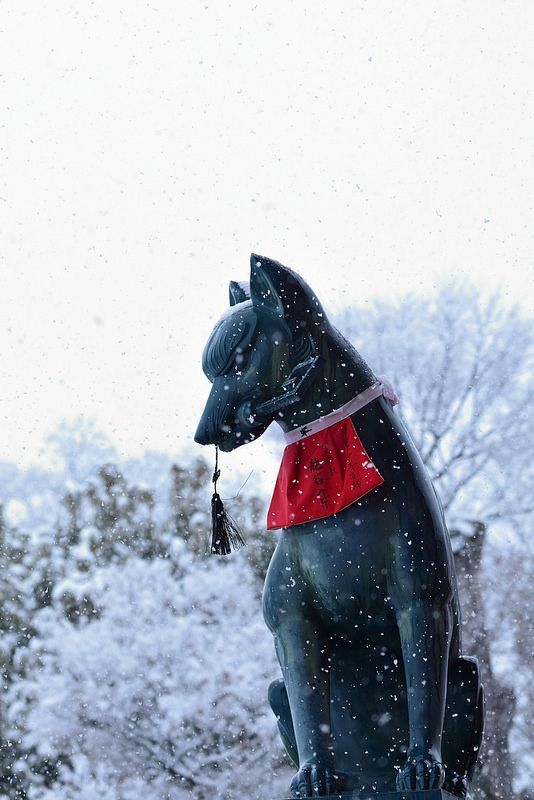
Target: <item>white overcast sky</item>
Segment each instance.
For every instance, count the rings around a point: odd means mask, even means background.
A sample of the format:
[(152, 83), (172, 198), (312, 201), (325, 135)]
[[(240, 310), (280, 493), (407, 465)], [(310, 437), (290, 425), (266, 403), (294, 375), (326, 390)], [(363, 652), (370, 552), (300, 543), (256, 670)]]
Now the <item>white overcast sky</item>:
[[(483, 289), (495, 286), (529, 313), (532, 278), (534, 179), (534, 5), (530, 2), (461, 1), (258, 2), (69, 0), (0, 2), (1, 117), (0, 222), (1, 239), (0, 306), (2, 341), (0, 356), (1, 457), (25, 465), (37, 462), (45, 438), (63, 418), (93, 417), (126, 456), (148, 447), (176, 454), (190, 441), (210, 385), (201, 373), (200, 357), (205, 338), (226, 302), (228, 280), (247, 278), (250, 250), (268, 255), (298, 269), (330, 308), (376, 297), (394, 298), (409, 290), (428, 294), (437, 283), (468, 277)], [(250, 446), (249, 462), (261, 451), (262, 442)]]

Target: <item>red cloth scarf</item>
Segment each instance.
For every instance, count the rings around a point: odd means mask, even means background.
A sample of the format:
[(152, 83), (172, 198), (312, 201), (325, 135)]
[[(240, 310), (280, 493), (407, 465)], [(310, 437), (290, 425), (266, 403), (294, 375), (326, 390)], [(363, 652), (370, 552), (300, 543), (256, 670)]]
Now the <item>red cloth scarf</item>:
[(291, 443), (285, 448), (267, 518), (267, 530), (293, 526), (327, 517), (339, 512), (385, 481), (369, 457), (349, 416), (382, 393), (390, 400), (383, 382), (377, 383), (340, 409), (298, 430), (291, 432), (285, 436)]

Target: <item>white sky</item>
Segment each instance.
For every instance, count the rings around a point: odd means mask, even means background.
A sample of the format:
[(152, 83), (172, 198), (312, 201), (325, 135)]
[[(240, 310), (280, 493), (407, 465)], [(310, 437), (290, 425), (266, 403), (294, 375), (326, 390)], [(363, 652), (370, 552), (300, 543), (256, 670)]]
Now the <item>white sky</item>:
[[(0, 4), (1, 114), (0, 224), (1, 238), (0, 457), (25, 465), (37, 462), (43, 441), (63, 417), (92, 416), (125, 455), (136, 454), (146, 447), (178, 453), (191, 439), (210, 386), (199, 368), (203, 343), (227, 299), (228, 279), (247, 279), (250, 250), (276, 258), (300, 271), (329, 307), (379, 296), (392, 299), (411, 289), (425, 294), (442, 281), (467, 276), (483, 288), (499, 285), (506, 296), (530, 311), (534, 190), (534, 8), (531, 2), (433, 2), (228, 2), (149, 2), (12, 0)], [(253, 463), (265, 446), (261, 441), (237, 453), (235, 464)]]

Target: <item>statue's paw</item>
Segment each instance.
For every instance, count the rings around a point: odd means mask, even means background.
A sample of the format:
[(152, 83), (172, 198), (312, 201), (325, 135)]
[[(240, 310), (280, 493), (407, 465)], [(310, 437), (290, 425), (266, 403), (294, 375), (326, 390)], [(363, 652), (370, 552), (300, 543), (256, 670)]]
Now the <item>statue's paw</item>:
[(466, 777), (454, 773), (449, 777), (448, 773), (444, 788), (451, 794), (464, 800), (474, 800), (470, 789), (470, 785)]
[(408, 756), (406, 763), (397, 774), (396, 783), (398, 791), (437, 789), (442, 788), (445, 778), (445, 772), (443, 764), (436, 759), (431, 754), (423, 755)]
[(337, 781), (333, 768), (319, 763), (309, 762), (301, 766), (291, 782), (290, 787), (291, 796), (295, 798), (316, 797), (329, 795), (334, 793)]

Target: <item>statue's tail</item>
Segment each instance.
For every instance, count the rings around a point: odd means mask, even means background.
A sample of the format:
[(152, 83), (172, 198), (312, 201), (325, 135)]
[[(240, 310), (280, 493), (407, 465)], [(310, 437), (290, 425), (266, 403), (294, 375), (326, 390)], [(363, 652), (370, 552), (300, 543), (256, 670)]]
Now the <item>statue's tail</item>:
[(442, 756), (446, 771), (445, 790), (460, 798), (470, 798), (470, 785), (478, 758), (482, 741), (484, 722), (484, 694), (479, 672), (478, 659), (471, 657), (460, 657), (450, 663), (449, 670), (448, 685), (442, 747)]

